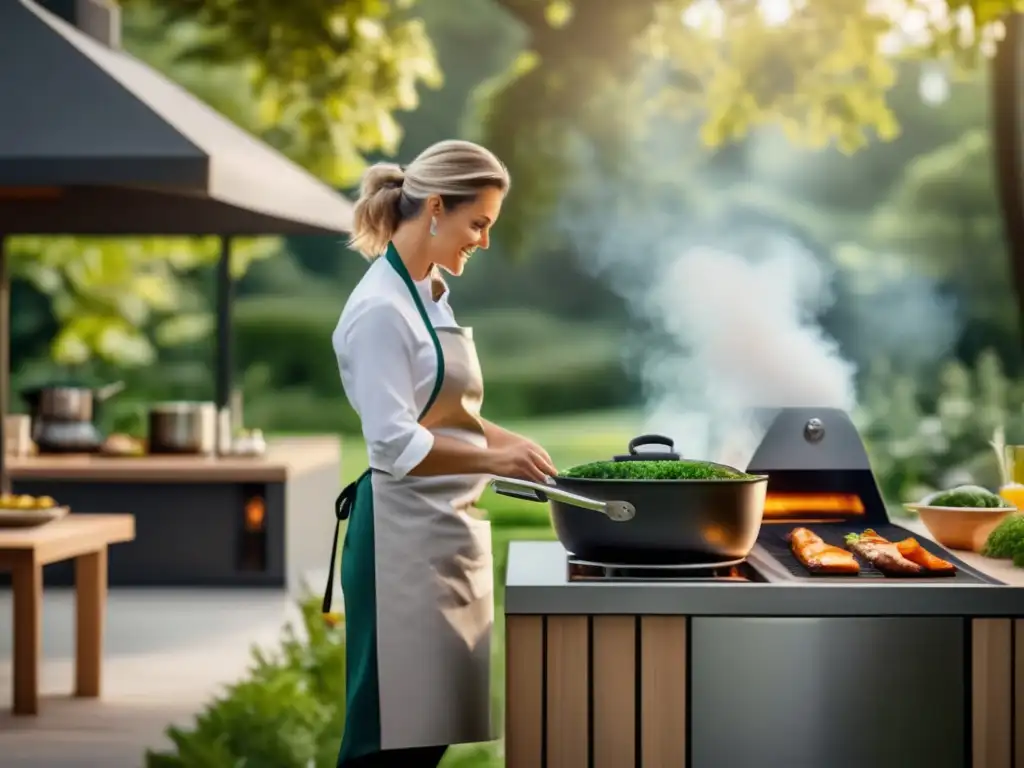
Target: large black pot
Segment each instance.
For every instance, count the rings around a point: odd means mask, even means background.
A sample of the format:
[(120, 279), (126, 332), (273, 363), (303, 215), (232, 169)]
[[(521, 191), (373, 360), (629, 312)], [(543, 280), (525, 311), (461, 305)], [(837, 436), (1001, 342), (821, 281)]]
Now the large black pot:
[[(734, 479), (680, 480), (614, 480), (553, 477), (545, 484), (509, 478), (495, 478), (491, 483), (498, 494), (538, 502), (550, 502), (552, 523), (557, 536), (567, 551), (579, 559), (608, 564), (641, 565), (679, 565), (728, 562), (744, 559), (755, 545), (762, 521), (768, 478), (765, 474)], [(679, 460), (670, 439), (659, 436), (642, 436), (631, 441), (629, 455), (613, 457), (615, 461)], [(637, 452), (638, 445), (656, 443), (668, 446), (669, 452)]]

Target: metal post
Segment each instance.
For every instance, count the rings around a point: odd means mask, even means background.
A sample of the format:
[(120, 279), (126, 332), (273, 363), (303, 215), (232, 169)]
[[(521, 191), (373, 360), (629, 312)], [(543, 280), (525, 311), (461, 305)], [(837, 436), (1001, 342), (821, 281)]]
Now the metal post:
[(6, 440), (5, 425), (9, 402), (10, 352), (10, 286), (6, 248), (8, 239), (0, 233), (0, 493), (10, 493), (10, 484), (6, 467)]
[(228, 437), (222, 434), (223, 429), (230, 429), (230, 424), (225, 424), (224, 412), (230, 405), (233, 371), (232, 338), (232, 313), (234, 293), (234, 284), (231, 272), (231, 238), (224, 235), (221, 239), (221, 250), (217, 273), (216, 309), (217, 327), (217, 344), (215, 365), (216, 373), (216, 384), (215, 399), (217, 411), (217, 433), (216, 442), (218, 452)]

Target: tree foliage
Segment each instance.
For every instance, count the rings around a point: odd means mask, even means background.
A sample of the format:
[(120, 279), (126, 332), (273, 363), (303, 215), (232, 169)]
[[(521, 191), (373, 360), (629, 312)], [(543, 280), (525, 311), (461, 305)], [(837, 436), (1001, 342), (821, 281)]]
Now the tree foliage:
[(887, 141), (900, 132), (887, 98), (895, 83), (897, 58), (926, 56), (946, 62), (952, 74), (972, 69), (1000, 35), (999, 18), (1016, 7), (1010, 0), (935, 3), (822, 0), (752, 2), (748, 0), (596, 0), (568, 4), (560, 24), (552, 24), (548, 0), (497, 0), (498, 4), (530, 30), (529, 64), (487, 95), (496, 101), (483, 116), (485, 140), (507, 161), (520, 186), (540, 190), (537, 200), (524, 193), (510, 200), (515, 228), (523, 232), (538, 208), (557, 195), (566, 160), (565, 136), (574, 132), (611, 156), (628, 157), (623, 137), (634, 139), (654, 117), (700, 121), (704, 143), (713, 147), (742, 138), (758, 127), (778, 126), (794, 141), (812, 148), (833, 145), (848, 153), (858, 150), (873, 137)]
[[(896, 79), (895, 58), (922, 55), (943, 61), (953, 73), (973, 68), (1000, 36), (1000, 18), (1017, 7), (1011, 0), (935, 0), (931, 2), (852, 0), (517, 0), (478, 0), (496, 6), (523, 30), (526, 47), (508, 70), (481, 88), (475, 111), (478, 135), (510, 165), (519, 193), (509, 199), (503, 232), (512, 246), (523, 245), (523, 233), (539, 229), (579, 158), (572, 149), (582, 141), (598, 160), (612, 167), (628, 161), (626, 149), (653, 119), (699, 120), (704, 141), (712, 147), (742, 138), (758, 127), (779, 126), (794, 142), (813, 147), (832, 145), (853, 153), (873, 138), (890, 139), (900, 132), (888, 98)], [(396, 150), (401, 135), (393, 113), (417, 107), (417, 87), (441, 83), (435, 55), (413, 0), (311, 0), (298, 4), (212, 0), (168, 0), (159, 4), (170, 26), (193, 30), (178, 59), (222, 66), (241, 64), (260, 110), (251, 128), (325, 178), (344, 184), (355, 179), (368, 152)], [(125, 0), (129, 10), (152, 0)]]
[(179, 43), (170, 64), (172, 73), (214, 69), (241, 75), (241, 90), (252, 97), (255, 109), (248, 112), (241, 124), (329, 183), (340, 186), (353, 184), (363, 169), (366, 154), (379, 150), (391, 154), (397, 150), (402, 135), (394, 112), (415, 110), (419, 103), (419, 85), (439, 87), (442, 77), (422, 20), (409, 14), (413, 0), (394, 2), (383, 0), (317, 0), (300, 3), (245, 2), (230, 0), (122, 0), (128, 12), (161, 13), (164, 28), (176, 29)]
[[(206, 335), (211, 328), (208, 302), (179, 279), (179, 274), (214, 264), (220, 255), (219, 238), (162, 238), (128, 239), (54, 237), (18, 237), (10, 239), (9, 256), (12, 273), (27, 280), (38, 290), (51, 297), (51, 308), (61, 329), (51, 343), (51, 355), (59, 364), (78, 365), (94, 357), (123, 365), (144, 365), (154, 360), (154, 342), (163, 345), (180, 344)], [(277, 252), (280, 246), (275, 238), (240, 239), (232, 243), (232, 271), (240, 276), (252, 261)]]
[(908, 164), (889, 197), (880, 205), (872, 223), (872, 233), (877, 243), (913, 259), (918, 272), (932, 275), (957, 296), (963, 308), (970, 308), (974, 322), (984, 328), (988, 343), (998, 345), (1004, 356), (1019, 345), (1016, 320), (1018, 311), (1010, 285), (1012, 281), (1000, 209), (997, 201), (990, 138), (986, 131), (975, 130), (946, 145), (921, 155)]
[[(477, 0), (497, 8), (519, 27), (524, 46), (507, 71), (481, 86), (471, 119), (478, 135), (510, 166), (518, 192), (507, 201), (502, 237), (515, 250), (545, 232), (543, 226), (579, 162), (597, 162), (612, 172), (630, 163), (629, 149), (656, 122), (700, 123), (702, 140), (711, 147), (740, 140), (758, 127), (775, 126), (800, 145), (856, 151), (873, 138), (890, 139), (900, 131), (890, 104), (899, 58), (929, 56), (954, 73), (974, 68), (1000, 36), (999, 19), (1018, 6), (1008, 0), (935, 0), (931, 2), (844, 0)], [(307, 0), (299, 4), (235, 0), (124, 0), (127, 47), (241, 125), (329, 182), (341, 186), (354, 183), (370, 155), (395, 153), (402, 135), (395, 113), (417, 109), (421, 90), (442, 83), (436, 54), (413, 0)], [(21, 241), (14, 244), (24, 266), (29, 252), (42, 255), (33, 282), (57, 293), (66, 332), (56, 347), (66, 359), (78, 359), (88, 348), (144, 361), (147, 320), (162, 313), (175, 289), (173, 259), (156, 268), (161, 253), (180, 252), (180, 246), (161, 242), (141, 247), (113, 241)], [(73, 260), (82, 246), (112, 266), (111, 277), (70, 269), (60, 281), (39, 276)], [(192, 253), (190, 265), (208, 264), (214, 252), (207, 243)], [(420, 0), (438, 14), (440, 0)], [(253, 252), (273, 252), (267, 243)]]

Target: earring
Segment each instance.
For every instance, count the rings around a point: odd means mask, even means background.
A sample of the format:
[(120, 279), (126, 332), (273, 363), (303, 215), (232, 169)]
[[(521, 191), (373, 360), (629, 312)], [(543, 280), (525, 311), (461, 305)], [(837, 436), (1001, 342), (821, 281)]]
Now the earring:
[(431, 236), (437, 236), (437, 222), (436, 217), (431, 217), (430, 226), (429, 231)]

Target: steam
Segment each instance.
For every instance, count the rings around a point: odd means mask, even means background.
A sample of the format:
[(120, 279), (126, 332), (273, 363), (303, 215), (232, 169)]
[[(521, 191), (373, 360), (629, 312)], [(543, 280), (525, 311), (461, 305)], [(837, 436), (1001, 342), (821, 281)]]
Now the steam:
[[(822, 327), (819, 318), (834, 305), (835, 261), (792, 233), (784, 223), (737, 212), (710, 202), (727, 190), (725, 181), (708, 172), (686, 167), (677, 136), (668, 146), (639, 148), (631, 164), (637, 181), (613, 183), (597, 177), (593, 164), (581, 163), (587, 170), (566, 201), (560, 225), (582, 255), (584, 268), (603, 279), (624, 298), (640, 327), (627, 359), (644, 387), (645, 431), (671, 436), (680, 454), (745, 467), (767, 428), (755, 418), (756, 409), (791, 406), (837, 407), (852, 413), (857, 404), (857, 366)], [(901, 306), (862, 299), (846, 314), (852, 322), (871, 319), (870, 331), (886, 336), (885, 353), (899, 354), (902, 341), (915, 346), (916, 360), (947, 347), (952, 340), (951, 315), (936, 299), (931, 286), (920, 280), (900, 280), (898, 293), (906, 300)], [(887, 328), (902, 329), (901, 307), (913, 307), (912, 322), (921, 332), (886, 333)]]
[[(855, 404), (855, 366), (841, 358), (837, 343), (817, 326), (815, 316), (830, 304), (827, 275), (813, 257), (794, 243), (781, 239), (762, 257), (755, 260), (728, 251), (701, 246), (681, 248), (664, 275), (652, 283), (643, 297), (649, 320), (677, 342), (676, 353), (645, 360), (640, 377), (652, 397), (653, 412), (648, 418), (650, 428), (696, 406), (724, 431), (722, 438), (729, 443), (718, 447), (732, 455), (717, 457), (746, 465), (760, 436), (749, 415), (757, 407), (824, 406), (851, 410)], [(687, 433), (672, 436), (688, 455), (707, 455), (711, 445), (695, 445)], [(685, 400), (677, 384), (682, 380), (688, 383)], [(713, 435), (701, 434), (706, 443)]]

